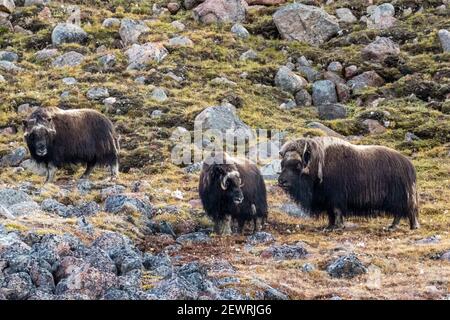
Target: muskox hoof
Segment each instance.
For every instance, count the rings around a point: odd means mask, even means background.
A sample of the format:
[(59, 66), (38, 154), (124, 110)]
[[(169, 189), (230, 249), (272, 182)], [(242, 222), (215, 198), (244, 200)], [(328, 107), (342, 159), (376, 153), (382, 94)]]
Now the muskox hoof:
[(345, 229), (345, 225), (339, 225), (333, 224), (335, 225), (329, 225), (322, 231), (327, 232), (341, 231)]
[(397, 230), (399, 227), (396, 223), (395, 225), (393, 224), (389, 226), (384, 229), (389, 232), (393, 232)]

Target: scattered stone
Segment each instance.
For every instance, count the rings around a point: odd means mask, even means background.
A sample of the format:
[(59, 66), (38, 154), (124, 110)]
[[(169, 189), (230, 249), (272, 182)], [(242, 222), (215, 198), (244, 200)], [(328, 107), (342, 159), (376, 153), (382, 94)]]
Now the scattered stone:
[(71, 77), (65, 77), (67, 78), (63, 78), (62, 81), (65, 85), (73, 85), (77, 84), (77, 80), (75, 78)]
[(56, 49), (45, 49), (38, 51), (35, 53), (35, 57), (36, 61), (41, 62), (50, 60), (58, 54), (58, 50)]
[(106, 71), (111, 69), (115, 66), (116, 62), (116, 56), (113, 54), (108, 54), (104, 55), (99, 58), (98, 57), (98, 62), (102, 69)]
[(178, 2), (171, 2), (167, 4), (167, 8), (171, 14), (175, 14), (180, 10), (181, 6)]
[(167, 46), (172, 48), (183, 47), (192, 47), (194, 44), (188, 37), (184, 36), (178, 36), (170, 39), (169, 40)]
[(298, 217), (306, 217), (308, 216), (306, 212), (300, 207), (297, 204), (293, 203), (285, 203), (281, 205), (281, 211), (291, 216)]
[(346, 118), (347, 114), (347, 110), (346, 106), (338, 103), (334, 103), (332, 104), (323, 104), (318, 106), (319, 118), (323, 120), (330, 120)]
[(247, 3), (243, 0), (206, 0), (193, 9), (193, 15), (195, 20), (207, 24), (214, 23), (241, 22), (245, 20), (247, 8)]
[(119, 31), (119, 34), (125, 46), (127, 46), (138, 43), (139, 38), (142, 34), (150, 32), (150, 28), (143, 22), (130, 19), (122, 19)]
[(209, 82), (213, 85), (220, 85), (230, 86), (234, 86), (238, 85), (234, 82), (224, 77), (217, 77), (213, 79)]
[(420, 239), (415, 241), (416, 244), (421, 244), (419, 245), (426, 244), (435, 244), (440, 243), (441, 239), (441, 236), (439, 235), (433, 235), (431, 236), (426, 238)]
[(410, 142), (420, 140), (420, 138), (418, 136), (411, 132), (407, 132), (405, 135), (405, 142)]
[(172, 263), (170, 258), (171, 257), (164, 253), (160, 253), (157, 255), (152, 255), (146, 252), (143, 259), (143, 266), (154, 275), (164, 277), (168, 277), (172, 275), (173, 269)]
[(369, 28), (381, 29), (385, 29), (390, 28), (394, 26), (397, 20), (394, 16), (395, 14), (395, 10), (394, 6), (390, 3), (384, 3), (380, 5), (375, 7), (369, 18), (367, 22)]
[(278, 178), (279, 174), (280, 171), (281, 173), (281, 160), (277, 159), (276, 159), (260, 168), (261, 174), (265, 180), (274, 180)]
[(0, 62), (0, 71), (3, 71), (12, 74), (17, 74), (23, 71), (24, 71), (24, 69), (15, 65), (15, 63), (9, 61), (5, 61), (3, 60), (1, 61)]
[(0, 51), (0, 60), (3, 61), (16, 62), (18, 61), (19, 57), (16, 53), (9, 51)]
[(82, 28), (77, 25), (68, 23), (59, 23), (54, 29), (52, 33), (52, 41), (53, 45), (58, 46), (65, 43), (78, 43), (82, 44), (86, 42), (88, 38), (87, 34)]
[(338, 18), (340, 22), (347, 23), (354, 23), (358, 20), (357, 19), (353, 14), (351, 10), (347, 8), (340, 8), (336, 9), (336, 15)]
[(0, 0), (0, 12), (5, 12), (9, 14), (13, 13), (15, 9), (15, 4), (13, 0)]
[(173, 27), (179, 31), (184, 31), (185, 29), (185, 25), (179, 21), (174, 21), (171, 23), (172, 27)]
[(206, 0), (183, 0), (183, 2), (185, 9), (190, 10), (197, 6), (199, 4), (205, 1)]
[(302, 77), (298, 75), (293, 72), (286, 66), (282, 66), (278, 71), (275, 77), (275, 85), (281, 89), (290, 93), (294, 94), (301, 89), (307, 85), (307, 81)]
[(249, 5), (256, 6), (260, 5), (269, 6), (282, 4), (286, 2), (286, 0), (246, 0), (246, 1)]
[(256, 245), (270, 243), (275, 242), (275, 239), (272, 234), (271, 234), (267, 232), (259, 231), (261, 232), (257, 232), (247, 237), (247, 243), (251, 245)]
[(308, 107), (312, 105), (312, 98), (308, 91), (305, 89), (300, 89), (295, 95), (295, 101), (297, 106), (302, 107)]
[(357, 257), (353, 253), (348, 255), (342, 256), (337, 259), (327, 266), (326, 270), (331, 277), (338, 278), (352, 278), (362, 274), (367, 273), (367, 269)]
[(344, 83), (336, 83), (336, 91), (338, 98), (339, 102), (344, 103), (350, 100), (351, 96), (351, 89)]
[(344, 77), (347, 79), (353, 78), (357, 73), (358, 71), (358, 67), (354, 65), (353, 65), (346, 67), (344, 70)]
[(144, 196), (140, 196), (133, 194), (115, 194), (109, 195), (106, 199), (104, 209), (106, 212), (115, 213), (134, 212), (138, 212), (143, 214), (148, 217), (152, 217), (153, 213), (152, 206), (149, 201), (148, 197)]
[(37, 162), (31, 159), (26, 159), (28, 160), (25, 160), (19, 165), (23, 168), (33, 173), (34, 174), (41, 176), (46, 176), (47, 172), (47, 170), (44, 164), (37, 163)]
[(444, 52), (449, 52), (450, 50), (450, 33), (448, 30), (442, 29), (438, 31), (438, 35), (442, 48)]
[(285, 6), (277, 10), (273, 16), (273, 20), (278, 30), (283, 38), (289, 40), (295, 40), (305, 42), (314, 45), (319, 45), (329, 40), (340, 31), (339, 25), (336, 18), (328, 14), (322, 9), (318, 7), (306, 5), (298, 3), (294, 3)]
[(312, 90), (312, 99), (314, 106), (318, 106), (326, 104), (333, 104), (338, 102), (335, 85), (332, 81), (328, 80), (321, 80), (313, 83)]
[(9, 166), (14, 167), (19, 165), (24, 159), (27, 154), (27, 149), (24, 147), (19, 147), (8, 154), (1, 158), (0, 159), (0, 167), (5, 167)]
[(167, 100), (168, 98), (166, 93), (164, 89), (160, 87), (157, 87), (152, 91), (151, 98), (154, 100), (158, 102), (163, 102)]
[(263, 294), (263, 299), (266, 300), (289, 300), (289, 296), (274, 288), (270, 287), (271, 288), (266, 289)]
[(54, 60), (53, 59), (52, 66), (55, 67), (59, 68), (66, 67), (74, 67), (80, 65), (83, 61), (85, 57), (81, 54), (77, 52), (73, 51), (72, 51), (65, 53)]
[(327, 68), (328, 71), (336, 73), (340, 75), (341, 74), (342, 74), (343, 67), (341, 63), (337, 61), (334, 61), (330, 63)]
[(385, 132), (386, 132), (386, 128), (382, 125), (381, 125), (379, 121), (371, 119), (367, 119), (362, 122), (363, 126), (367, 129), (370, 134), (373, 135), (381, 134)]
[(190, 244), (207, 243), (211, 242), (211, 239), (206, 233), (202, 232), (193, 232), (195, 233), (190, 233), (179, 236), (176, 240), (176, 242), (185, 245)]
[(295, 101), (291, 99), (288, 100), (282, 103), (279, 107), (280, 109), (285, 110), (291, 110), (297, 107), (297, 105)]
[(283, 260), (300, 259), (304, 258), (307, 254), (307, 250), (301, 244), (297, 244), (291, 245), (284, 244), (282, 245), (273, 245), (261, 253), (261, 257), (266, 258), (272, 258), (276, 260)]
[(242, 61), (251, 60), (256, 60), (258, 56), (256, 52), (253, 50), (251, 49), (247, 51), (243, 53), (242, 53), (239, 59)]
[(121, 24), (121, 20), (117, 18), (108, 18), (103, 21), (102, 26), (103, 28), (112, 29), (119, 28)]
[(354, 77), (350, 80), (346, 84), (354, 91), (360, 90), (369, 87), (378, 87), (382, 86), (385, 82), (383, 78), (382, 78), (374, 71), (367, 71), (355, 77)]
[(231, 31), (234, 34), (238, 37), (244, 39), (248, 38), (250, 35), (250, 34), (246, 28), (241, 24), (239, 23), (237, 23), (232, 26)]
[(316, 270), (316, 268), (313, 264), (309, 263), (304, 263), (306, 264), (303, 264), (301, 268), (302, 272), (309, 273)]
[(0, 76), (0, 83), (5, 82), (6, 82), (6, 80), (1, 74)]
[(100, 100), (109, 97), (109, 94), (108, 89), (99, 87), (95, 87), (97, 88), (92, 88), (87, 91), (87, 98), (91, 100)]
[(384, 37), (377, 37), (376, 40), (366, 46), (361, 52), (362, 58), (366, 60), (378, 61), (382, 61), (388, 56), (398, 56), (400, 53), (400, 47), (395, 42), (388, 38)]
[(168, 51), (159, 43), (153, 43), (149, 42), (142, 45), (134, 44), (125, 52), (128, 58), (129, 63), (128, 69), (135, 69), (139, 70), (145, 68), (146, 65), (151, 62), (154, 61), (159, 63), (168, 55)]
[(299, 65), (297, 66), (297, 70), (303, 77), (304, 75), (309, 82), (313, 82), (320, 79), (320, 72), (310, 66)]
[(445, 252), (441, 255), (439, 259), (441, 260), (450, 261), (450, 251), (446, 251), (448, 252)]

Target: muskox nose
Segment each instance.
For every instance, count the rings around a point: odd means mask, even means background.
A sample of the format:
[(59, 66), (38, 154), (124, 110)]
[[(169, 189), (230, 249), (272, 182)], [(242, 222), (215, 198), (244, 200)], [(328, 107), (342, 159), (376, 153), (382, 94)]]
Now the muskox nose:
[(235, 195), (233, 198), (234, 203), (236, 204), (240, 204), (242, 203), (244, 199), (243, 195)]
[(281, 187), (288, 187), (288, 183), (286, 179), (285, 179), (280, 176), (278, 179), (278, 185)]

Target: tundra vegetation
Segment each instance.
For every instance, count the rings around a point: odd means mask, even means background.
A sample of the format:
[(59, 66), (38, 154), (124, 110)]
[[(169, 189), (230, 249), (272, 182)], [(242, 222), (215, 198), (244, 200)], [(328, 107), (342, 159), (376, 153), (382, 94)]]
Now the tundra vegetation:
[[(121, 0), (40, 1), (0, 0), (0, 299), (196, 299), (200, 298), (247, 299), (450, 299), (450, 105), (449, 0), (364, 0), (302, 1), (281, 10), (295, 1), (250, 1), (247, 10), (241, 7), (245, 1), (230, 1), (231, 7), (220, 6), (221, 0), (194, 1), (166, 0), (125, 1)], [(198, 195), (199, 164), (179, 166), (171, 163), (172, 131), (193, 131), (194, 121), (204, 109), (220, 106), (209, 110), (222, 117), (205, 121), (205, 126), (220, 129), (223, 123), (284, 131), (286, 139), (327, 135), (340, 136), (355, 144), (376, 144), (393, 148), (409, 158), (416, 167), (421, 229), (411, 230), (405, 221), (394, 232), (383, 229), (392, 219), (383, 217), (367, 220), (356, 218), (346, 219), (346, 229), (324, 234), (322, 230), (327, 220), (306, 218), (273, 180), (267, 180), (268, 218), (266, 229), (253, 235), (215, 236), (212, 222), (205, 214)], [(83, 166), (68, 166), (58, 171), (55, 183), (44, 184), (43, 169), (32, 164), (23, 136), (22, 121), (37, 107), (58, 107), (62, 109), (94, 109), (110, 118), (120, 136), (120, 179), (109, 182), (109, 170), (93, 170), (89, 180), (74, 180), (84, 174)], [(295, 23), (296, 10), (308, 10), (316, 19)], [(302, 28), (316, 32), (302, 39)], [(69, 19), (77, 25), (64, 24)]]

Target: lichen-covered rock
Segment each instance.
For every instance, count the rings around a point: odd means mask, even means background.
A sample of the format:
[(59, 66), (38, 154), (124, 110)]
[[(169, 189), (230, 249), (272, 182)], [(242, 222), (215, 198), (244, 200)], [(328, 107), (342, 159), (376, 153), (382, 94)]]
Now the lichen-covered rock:
[(305, 249), (303, 245), (299, 244), (289, 245), (286, 244), (282, 245), (273, 245), (261, 253), (261, 257), (266, 258), (272, 258), (276, 260), (283, 260), (300, 259), (304, 258), (307, 254), (307, 250)]
[(14, 75), (18, 74), (24, 71), (24, 69), (23, 68), (18, 66), (13, 62), (2, 60), (0, 62), (0, 71), (1, 71)]
[(111, 195), (106, 198), (104, 209), (106, 212), (115, 213), (134, 212), (138, 212), (143, 214), (148, 217), (152, 217), (152, 206), (149, 201), (148, 197), (144, 196), (140, 196), (135, 194), (118, 194), (116, 195)]
[(332, 81), (328, 80), (321, 80), (313, 83), (312, 90), (312, 101), (315, 106), (319, 106), (325, 104), (329, 104), (336, 103), (338, 100), (336, 92), (335, 85)]
[(100, 100), (109, 97), (109, 92), (107, 88), (97, 87), (96, 87), (88, 90), (86, 94), (87, 98), (91, 100)]
[(367, 269), (357, 257), (353, 253), (348, 255), (340, 257), (327, 266), (327, 271), (330, 276), (336, 278), (352, 278), (359, 275), (366, 273)]
[(24, 147), (19, 147), (8, 154), (1, 158), (0, 159), (0, 167), (5, 166), (3, 167), (10, 166), (18, 166), (23, 160), (27, 154), (27, 149)]
[(369, 28), (381, 29), (385, 29), (393, 27), (396, 23), (397, 19), (394, 17), (395, 13), (395, 7), (390, 3), (383, 3), (383, 4), (376, 6), (372, 13), (367, 21), (367, 24)]
[(350, 9), (346, 8), (339, 8), (337, 9), (336, 10), (336, 15), (340, 22), (347, 23), (354, 23), (358, 20), (357, 19), (354, 15)]
[(79, 65), (83, 62), (85, 58), (84, 55), (74, 51), (70, 51), (70, 52), (65, 53), (62, 55), (53, 60), (52, 65), (54, 67), (62, 68), (63, 67), (74, 67)]
[(119, 31), (119, 34), (125, 46), (126, 46), (138, 43), (139, 38), (141, 35), (150, 31), (150, 28), (143, 22), (130, 19), (122, 19)]
[(439, 29), (438, 35), (442, 48), (444, 52), (449, 52), (450, 50), (450, 33), (448, 30), (442, 29), (440, 31)]
[(9, 14), (13, 13), (15, 9), (15, 4), (13, 0), (0, 0), (0, 12), (5, 12)]
[(281, 89), (292, 94), (294, 94), (303, 88), (307, 85), (307, 81), (302, 77), (294, 73), (292, 70), (285, 66), (282, 66), (278, 71), (275, 77), (275, 85)]
[(248, 38), (250, 35), (250, 34), (246, 28), (241, 24), (239, 23), (237, 23), (232, 26), (231, 31), (234, 34), (238, 37), (244, 39)]
[(144, 69), (147, 64), (153, 61), (156, 62), (160, 62), (168, 55), (168, 51), (166, 50), (162, 44), (149, 42), (142, 45), (137, 44), (133, 44), (125, 53), (128, 59), (129, 63), (128, 69), (138, 69), (136, 70)]
[(207, 24), (212, 23), (241, 22), (245, 20), (247, 8), (247, 3), (243, 0), (206, 0), (196, 7), (194, 8), (193, 13), (194, 19), (203, 23)]
[(87, 41), (88, 37), (87, 33), (79, 26), (74, 24), (66, 23), (60, 23), (53, 29), (52, 36), (52, 41), (53, 45), (58, 46), (65, 43), (79, 43), (81, 44)]
[(295, 40), (305, 42), (314, 45), (319, 45), (327, 41), (337, 34), (340, 30), (340, 28), (336, 18), (328, 14), (322, 9), (318, 7), (306, 5), (298, 3), (294, 3), (285, 6), (277, 10), (273, 16), (273, 20), (278, 30), (283, 38), (289, 40)]
[(192, 244), (203, 243), (207, 243), (211, 242), (211, 238), (206, 234), (202, 232), (193, 232), (195, 233), (190, 233), (179, 236), (176, 240), (178, 243), (183, 244)]
[(319, 118), (323, 120), (332, 120), (337, 119), (346, 118), (347, 114), (347, 108), (345, 105), (337, 103), (330, 103), (326, 104), (323, 104), (318, 106)]
[(262, 232), (257, 232), (247, 237), (247, 243), (253, 245), (263, 244), (267, 243), (271, 243), (275, 241), (275, 239), (272, 234), (271, 234), (267, 232), (264, 232), (260, 231)]
[(385, 37), (377, 37), (377, 39), (363, 48), (361, 52), (362, 58), (366, 60), (382, 61), (388, 56), (395, 56), (399, 55), (400, 51), (400, 46), (390, 39)]
[(384, 79), (380, 76), (374, 71), (367, 71), (355, 77), (354, 77), (350, 80), (346, 84), (354, 91), (360, 90), (369, 87), (377, 87), (381, 86), (385, 83)]
[(11, 51), (7, 51), (1, 50), (0, 53), (0, 60), (12, 62), (17, 62), (19, 58), (19, 57), (16, 53)]

